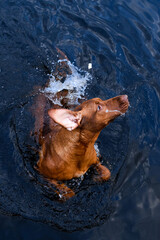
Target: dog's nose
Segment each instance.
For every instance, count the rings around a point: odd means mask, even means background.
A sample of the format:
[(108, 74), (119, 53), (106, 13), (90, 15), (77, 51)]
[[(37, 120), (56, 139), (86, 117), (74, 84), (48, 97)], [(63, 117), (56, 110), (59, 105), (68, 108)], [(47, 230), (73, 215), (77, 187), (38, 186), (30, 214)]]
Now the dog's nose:
[(128, 100), (128, 96), (126, 95), (122, 95), (121, 98), (122, 101), (127, 101)]

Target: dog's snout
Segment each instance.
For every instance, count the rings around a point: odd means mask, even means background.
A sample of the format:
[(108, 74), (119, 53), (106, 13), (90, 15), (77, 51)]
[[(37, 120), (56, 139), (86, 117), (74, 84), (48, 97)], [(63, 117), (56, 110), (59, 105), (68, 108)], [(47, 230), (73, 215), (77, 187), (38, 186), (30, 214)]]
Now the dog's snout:
[(128, 96), (126, 95), (121, 95), (120, 98), (120, 106), (121, 110), (123, 113), (127, 111), (129, 105)]
[(111, 99), (105, 101), (107, 109), (107, 111), (108, 109), (110, 113), (112, 111), (119, 113), (117, 112), (125, 113), (127, 110), (129, 105), (128, 96), (126, 95), (122, 95), (115, 97)]
[(122, 95), (121, 98), (122, 101), (128, 101), (128, 96), (126, 95)]

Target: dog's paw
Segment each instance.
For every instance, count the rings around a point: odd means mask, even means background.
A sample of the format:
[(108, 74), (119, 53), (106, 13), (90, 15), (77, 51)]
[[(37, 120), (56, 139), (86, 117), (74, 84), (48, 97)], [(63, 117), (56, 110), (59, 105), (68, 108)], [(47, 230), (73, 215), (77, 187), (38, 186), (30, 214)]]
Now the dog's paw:
[(96, 166), (96, 171), (98, 172), (94, 175), (93, 180), (97, 182), (101, 182), (109, 180), (111, 176), (111, 173), (109, 169), (104, 166), (100, 164)]
[(75, 195), (74, 191), (69, 188), (64, 184), (61, 184), (61, 185), (57, 191), (55, 192), (58, 194), (60, 202), (61, 201), (66, 201)]

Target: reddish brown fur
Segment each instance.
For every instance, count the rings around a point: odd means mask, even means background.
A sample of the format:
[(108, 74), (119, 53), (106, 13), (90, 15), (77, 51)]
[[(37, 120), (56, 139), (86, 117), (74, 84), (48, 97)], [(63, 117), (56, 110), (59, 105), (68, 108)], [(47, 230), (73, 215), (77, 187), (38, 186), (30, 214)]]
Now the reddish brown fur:
[[(51, 126), (51, 131), (47, 134), (45, 136), (41, 142), (42, 148), (40, 152), (40, 158), (38, 164), (38, 168), (40, 173), (46, 177), (62, 191), (66, 198), (75, 195), (70, 189), (66, 188), (62, 190), (61, 185), (56, 184), (56, 180), (68, 180), (77, 177), (79, 177), (85, 173), (91, 165), (94, 165), (100, 175), (97, 178), (98, 181), (102, 181), (110, 179), (110, 171), (105, 167), (100, 164), (97, 158), (96, 152), (94, 148), (94, 144), (97, 139), (99, 135), (101, 130), (113, 120), (117, 117), (121, 115), (121, 113), (125, 113), (128, 108), (128, 100), (126, 94), (106, 101), (102, 101), (101, 99), (97, 98), (86, 101), (80, 105), (73, 111), (63, 109), (52, 109), (48, 111), (49, 115), (53, 120), (58, 122), (59, 124)], [(66, 113), (73, 118), (74, 129), (70, 131), (63, 125), (63, 121)], [(62, 121), (60, 115), (62, 110)], [(106, 112), (107, 109), (113, 112)], [(112, 111), (117, 110), (119, 111)]]
[(40, 156), (39, 160), (37, 164), (39, 172), (57, 187), (57, 193), (62, 195), (60, 196), (65, 199), (72, 197), (75, 193), (73, 191), (63, 184), (58, 183), (57, 181), (69, 180), (73, 178), (82, 176), (92, 165), (96, 168), (98, 175), (94, 179), (98, 181), (107, 181), (110, 177), (110, 171), (105, 167), (101, 165), (95, 151), (94, 145), (102, 129), (117, 117), (126, 112), (129, 106), (128, 97), (125, 95), (120, 96), (104, 101), (98, 98), (91, 99), (84, 102), (78, 106), (72, 111), (67, 109), (53, 108), (48, 111), (47, 123), (46, 125), (49, 130), (44, 130), (44, 120), (47, 115), (47, 110), (51, 107), (49, 102), (42, 93), (40, 94), (35, 109), (36, 123), (36, 131), (39, 134), (41, 147)]

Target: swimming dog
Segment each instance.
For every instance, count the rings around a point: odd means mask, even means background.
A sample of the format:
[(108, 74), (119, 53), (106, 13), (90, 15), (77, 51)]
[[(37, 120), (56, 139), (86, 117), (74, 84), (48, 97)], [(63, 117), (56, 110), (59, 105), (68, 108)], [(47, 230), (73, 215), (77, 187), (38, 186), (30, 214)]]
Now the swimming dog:
[[(118, 96), (104, 101), (99, 98), (95, 98), (85, 101), (74, 108), (74, 110), (67, 109), (57, 105), (52, 105), (51, 101), (47, 98), (43, 92), (39, 94), (35, 109), (35, 113), (36, 119), (35, 123), (36, 131), (39, 137), (39, 141), (41, 148), (39, 155), (39, 160), (37, 164), (37, 170), (57, 188), (56, 192), (65, 200), (75, 195), (74, 191), (65, 185), (62, 181), (80, 177), (85, 174), (92, 165), (96, 170), (98, 174), (95, 176), (95, 180), (100, 182), (109, 180), (111, 174), (109, 169), (101, 164), (97, 156), (94, 145), (102, 129), (104, 128), (117, 117), (123, 114), (127, 111), (129, 105), (128, 96), (124, 95)], [(72, 74), (67, 63), (68, 59), (58, 48), (59, 57), (65, 61), (61, 61), (54, 74), (57, 81), (65, 80), (67, 74)], [(65, 98), (68, 91), (64, 90), (59, 93), (56, 97), (62, 96)], [(66, 106), (66, 101), (64, 101), (64, 105)]]

